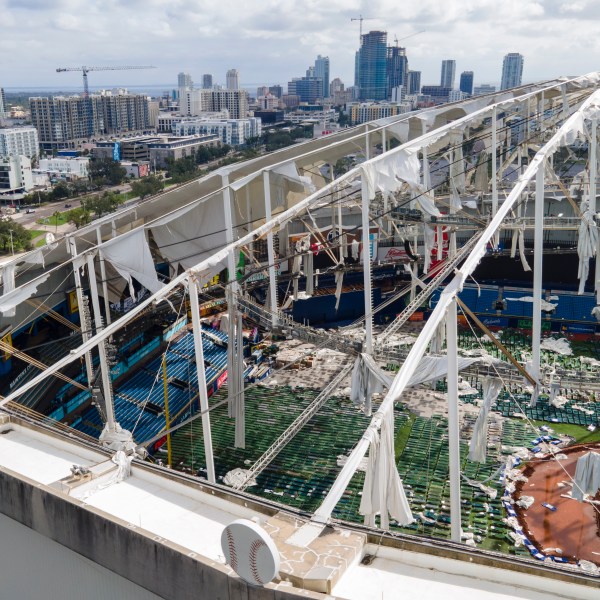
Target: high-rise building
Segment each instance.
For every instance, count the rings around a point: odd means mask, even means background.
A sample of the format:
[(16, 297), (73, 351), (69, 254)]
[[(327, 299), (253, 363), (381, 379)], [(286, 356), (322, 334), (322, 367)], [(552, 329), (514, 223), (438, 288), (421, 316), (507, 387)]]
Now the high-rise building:
[(346, 91), (344, 84), (340, 78), (336, 78), (331, 81), (330, 87), (330, 92), (329, 96), (331, 99), (333, 104), (337, 106), (338, 105), (346, 104), (348, 102), (352, 101), (352, 94), (351, 89)]
[(412, 95), (415, 94), (419, 94), (421, 90), (421, 71), (414, 71), (410, 70), (408, 73), (408, 94)]
[(226, 90), (240, 90), (239, 72), (237, 69), (229, 69), (226, 74)]
[(473, 71), (465, 71), (461, 73), (460, 80), (459, 90), (464, 93), (469, 95), (473, 95), (474, 74)]
[(31, 161), (29, 158), (23, 155), (12, 155), (10, 156), (0, 157), (0, 190), (3, 192), (26, 192), (34, 188), (33, 183)]
[(344, 90), (344, 84), (340, 78), (335, 78), (331, 81), (330, 85), (329, 96), (332, 97), (337, 93), (345, 91)]
[(320, 77), (308, 77), (294, 78), (288, 83), (288, 95), (297, 95), (301, 102), (312, 104), (316, 103), (317, 99), (321, 97), (322, 91), (322, 81)]
[(300, 99), (298, 95), (294, 94), (286, 94), (282, 95), (282, 101), (287, 108), (294, 108), (298, 106), (300, 102)]
[(456, 62), (455, 60), (443, 60), (442, 63), (441, 72), (440, 87), (448, 88), (453, 89), (454, 85), (455, 74)]
[(178, 77), (178, 88), (180, 89), (184, 88), (185, 89), (193, 89), (193, 81), (191, 75), (188, 73), (179, 72)]
[(513, 88), (521, 85), (522, 81), (522, 76), (524, 61), (524, 57), (518, 53), (510, 53), (504, 56), (503, 63), (501, 83), (501, 90)]
[(5, 118), (8, 114), (8, 107), (7, 105), (5, 93), (3, 88), (0, 88), (0, 118)]
[(279, 99), (281, 99), (283, 94), (283, 90), (282, 86), (277, 84), (269, 87), (269, 93), (270, 93), (275, 96)]
[(314, 70), (314, 76), (322, 80), (322, 87), (320, 95), (321, 98), (325, 98), (329, 97), (329, 78), (330, 68), (329, 57), (323, 57), (319, 54), (315, 61)]
[(386, 78), (387, 88), (386, 93), (387, 99), (392, 98), (393, 90), (397, 88), (406, 88), (408, 84), (408, 60), (406, 56), (406, 49), (398, 46), (392, 46), (387, 48), (387, 55)]
[(47, 150), (66, 148), (75, 148), (82, 142), (94, 137), (99, 137), (128, 132), (143, 132), (156, 125), (150, 123), (148, 100), (147, 96), (124, 93), (115, 94), (104, 93), (100, 95), (92, 95), (87, 98), (80, 96), (37, 97), (29, 99), (32, 123), (38, 132), (40, 146)]
[(213, 79), (212, 74), (204, 74), (202, 78), (202, 88), (205, 89), (211, 89), (213, 86)]
[(39, 143), (37, 131), (35, 127), (27, 126), (22, 127), (16, 127), (0, 129), (0, 156), (23, 155), (31, 158), (39, 154)]
[(261, 86), (257, 88), (256, 94), (256, 98), (265, 97), (268, 93), (269, 95), (269, 90), (268, 86)]
[(180, 104), (180, 110), (183, 114), (193, 116), (206, 112), (219, 112), (227, 109), (229, 118), (236, 119), (246, 118), (248, 111), (248, 93), (244, 90), (234, 90), (214, 89), (203, 90), (195, 90), (187, 92), (182, 98)]
[(358, 53), (357, 68), (357, 73), (358, 84), (360, 91), (360, 99), (365, 100), (385, 100), (387, 89), (386, 83), (387, 51), (387, 33), (383, 31), (372, 31), (361, 36), (361, 46)]

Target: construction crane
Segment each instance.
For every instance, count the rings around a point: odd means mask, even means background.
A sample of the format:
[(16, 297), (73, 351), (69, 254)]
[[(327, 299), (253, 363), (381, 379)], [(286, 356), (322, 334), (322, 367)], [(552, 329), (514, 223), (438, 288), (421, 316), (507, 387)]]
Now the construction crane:
[(55, 72), (60, 72), (81, 71), (83, 74), (84, 97), (89, 97), (88, 76), (88, 72), (93, 71), (123, 70), (152, 69), (157, 67), (151, 66), (125, 66), (89, 67), (83, 66), (81, 67), (77, 67), (57, 68)]
[(403, 41), (407, 39), (423, 33), (427, 30), (421, 30), (423, 31), (416, 32), (402, 38), (398, 39), (396, 35), (394, 37), (394, 41), (397, 48), (399, 41)]
[(364, 20), (377, 20), (377, 18), (364, 18), (361, 13), (358, 18), (350, 18), (351, 22), (355, 21), (359, 21), (359, 45), (362, 41), (362, 25)]

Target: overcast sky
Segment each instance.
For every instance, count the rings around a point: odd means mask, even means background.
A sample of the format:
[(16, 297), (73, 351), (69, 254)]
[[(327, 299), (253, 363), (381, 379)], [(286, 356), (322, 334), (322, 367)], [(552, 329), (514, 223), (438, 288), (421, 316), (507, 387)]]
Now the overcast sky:
[(178, 71), (190, 72), (197, 83), (203, 73), (212, 73), (215, 83), (224, 83), (226, 69), (239, 68), (243, 86), (280, 83), (285, 85), (292, 76), (302, 76), (317, 54), (330, 56), (331, 78), (340, 76), (346, 85), (353, 85), (354, 55), (359, 39), (359, 22), (350, 22), (351, 17), (371, 17), (363, 22), (363, 32), (375, 29), (388, 31), (388, 44), (425, 29), (425, 32), (399, 43), (406, 46), (410, 69), (422, 71), (422, 84), (439, 84), (441, 59), (455, 58), (457, 77), (464, 70), (474, 70), (476, 83), (499, 83), (503, 55), (515, 51), (525, 56), (524, 82), (560, 76), (583, 74), (600, 68), (600, 0), (367, 0), (0, 0), (0, 87), (75, 87), (82, 81), (79, 73), (56, 73), (56, 67), (76, 66), (155, 65), (155, 71), (90, 73), (91, 85), (128, 85), (165, 84), (175, 86)]

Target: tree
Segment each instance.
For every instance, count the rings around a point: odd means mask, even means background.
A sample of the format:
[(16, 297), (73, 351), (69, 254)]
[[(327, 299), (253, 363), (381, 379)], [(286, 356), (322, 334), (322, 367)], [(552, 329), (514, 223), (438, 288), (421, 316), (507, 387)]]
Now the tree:
[(78, 230), (81, 227), (90, 223), (92, 219), (91, 214), (89, 211), (83, 208), (77, 208), (72, 210), (68, 212), (69, 222), (75, 225)]
[(343, 157), (338, 160), (334, 165), (334, 177), (338, 177), (343, 174), (347, 172), (353, 167), (355, 163), (355, 159), (351, 157)]
[(119, 194), (112, 192), (106, 192), (101, 196), (97, 195), (85, 200), (81, 200), (81, 206), (86, 212), (95, 213), (96, 217), (100, 217), (104, 215), (115, 211), (118, 207), (118, 206), (124, 202), (124, 198)]
[(51, 196), (52, 200), (59, 200), (64, 198), (68, 198), (71, 194), (71, 191), (69, 187), (66, 183), (61, 181), (56, 184), (53, 188), (51, 192)]
[(55, 211), (52, 216), (54, 218), (55, 222), (55, 234), (57, 234), (57, 232), (58, 222), (61, 216), (61, 215), (60, 211)]
[[(31, 244), (29, 231), (20, 224), (14, 221), (9, 216), (0, 217), (0, 246), (5, 253), (10, 252), (14, 249), (17, 250), (31, 250)], [(12, 249), (11, 246), (11, 239), (12, 241)]]
[(123, 182), (127, 174), (126, 169), (121, 166), (119, 162), (115, 161), (110, 158), (96, 158), (91, 160), (90, 160), (88, 173), (91, 180), (96, 183), (102, 181), (111, 185), (118, 185)]
[(245, 138), (245, 143), (246, 147), (251, 148), (257, 148), (260, 146), (261, 142), (261, 137), (259, 136), (249, 136)]
[(131, 187), (133, 194), (140, 197), (142, 199), (147, 196), (155, 194), (162, 190), (164, 185), (163, 181), (158, 177), (152, 175), (132, 182)]
[(346, 113), (339, 107), (335, 109), (338, 113), (338, 124), (342, 127), (343, 127), (350, 124), (350, 116)]

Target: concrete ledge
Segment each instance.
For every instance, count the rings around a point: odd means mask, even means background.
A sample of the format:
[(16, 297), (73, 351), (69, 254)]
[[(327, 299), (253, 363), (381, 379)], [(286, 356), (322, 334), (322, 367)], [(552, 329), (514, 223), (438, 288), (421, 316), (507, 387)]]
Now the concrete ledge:
[(273, 600), (322, 599), (323, 595), (297, 589), (285, 584), (270, 584), (262, 588), (252, 586), (239, 579), (228, 566), (205, 558), (142, 529), (121, 521), (46, 486), (34, 482), (6, 469), (0, 469), (0, 512), (167, 600), (197, 600), (202, 597), (211, 600)]

